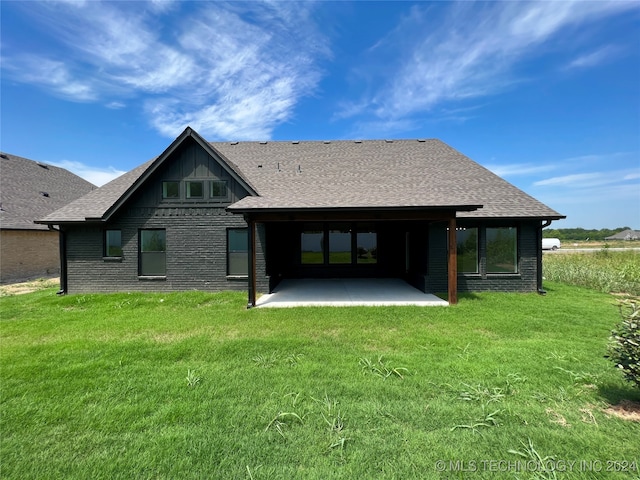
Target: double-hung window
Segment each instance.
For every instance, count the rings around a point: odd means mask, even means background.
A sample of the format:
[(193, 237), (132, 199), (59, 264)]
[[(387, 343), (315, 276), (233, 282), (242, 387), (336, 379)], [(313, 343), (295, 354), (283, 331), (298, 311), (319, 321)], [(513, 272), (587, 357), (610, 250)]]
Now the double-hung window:
[(230, 276), (248, 276), (248, 228), (231, 228), (227, 230), (227, 274)]
[(139, 231), (139, 272), (140, 276), (166, 276), (166, 229), (143, 229)]

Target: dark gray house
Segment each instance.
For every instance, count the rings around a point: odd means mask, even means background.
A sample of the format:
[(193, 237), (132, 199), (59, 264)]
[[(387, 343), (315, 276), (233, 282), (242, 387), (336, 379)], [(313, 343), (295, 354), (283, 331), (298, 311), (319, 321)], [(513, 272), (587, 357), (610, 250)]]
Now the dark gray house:
[(398, 277), (426, 292), (448, 292), (450, 304), (457, 301), (457, 291), (534, 291), (541, 288), (541, 228), (563, 216), (438, 140), (303, 141), (285, 142), (208, 142), (188, 127), (161, 155), (38, 221), (59, 227), (64, 248), (61, 287), (64, 292), (204, 290), (248, 290), (249, 305), (255, 305), (256, 292), (270, 292), (282, 278), (325, 277)]
[(92, 190), (96, 187), (68, 170), (7, 153), (0, 153), (0, 282), (14, 282), (32, 278), (58, 274), (60, 267), (58, 232), (50, 230), (46, 225), (34, 224), (35, 220), (40, 219)]

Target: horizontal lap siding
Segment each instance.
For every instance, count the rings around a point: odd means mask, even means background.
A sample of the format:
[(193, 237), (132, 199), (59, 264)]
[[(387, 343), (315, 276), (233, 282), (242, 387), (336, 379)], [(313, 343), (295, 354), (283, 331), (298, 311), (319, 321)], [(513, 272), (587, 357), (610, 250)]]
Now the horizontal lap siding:
[[(203, 290), (208, 291), (237, 290), (247, 291), (247, 279), (232, 279), (227, 277), (226, 228), (244, 228), (248, 226), (242, 217), (228, 213), (221, 209), (201, 209), (171, 216), (125, 217), (104, 226), (72, 228), (67, 228), (68, 274), (68, 293), (91, 292)], [(146, 279), (138, 277), (138, 233), (141, 229), (166, 228), (166, 279)], [(103, 229), (119, 229), (122, 233), (123, 254), (119, 260), (103, 258)], [(264, 229), (258, 224), (257, 259), (257, 282), (259, 291), (268, 291), (268, 280), (265, 276), (263, 248)]]

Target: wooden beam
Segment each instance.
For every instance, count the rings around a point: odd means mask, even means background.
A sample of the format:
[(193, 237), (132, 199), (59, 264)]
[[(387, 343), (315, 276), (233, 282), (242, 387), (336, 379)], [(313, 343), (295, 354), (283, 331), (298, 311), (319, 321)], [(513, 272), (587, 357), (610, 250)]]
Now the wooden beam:
[(248, 250), (249, 248), (248, 257), (248, 301), (247, 308), (255, 307), (256, 303), (256, 243), (255, 220), (251, 218), (247, 218), (248, 228)]
[(456, 227), (456, 218), (454, 216), (449, 219), (448, 236), (448, 301), (450, 305), (457, 304), (457, 250)]

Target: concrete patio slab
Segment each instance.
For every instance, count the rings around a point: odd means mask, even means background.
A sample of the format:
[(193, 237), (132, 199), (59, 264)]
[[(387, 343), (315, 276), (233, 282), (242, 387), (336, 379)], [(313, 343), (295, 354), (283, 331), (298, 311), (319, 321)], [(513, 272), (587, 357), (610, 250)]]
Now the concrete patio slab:
[(264, 295), (257, 299), (255, 307), (286, 307), (309, 306), (376, 306), (399, 305), (432, 306), (447, 306), (448, 302), (432, 294), (426, 294), (417, 289), (400, 279), (376, 278), (372, 279), (285, 279), (275, 288), (273, 293)]

